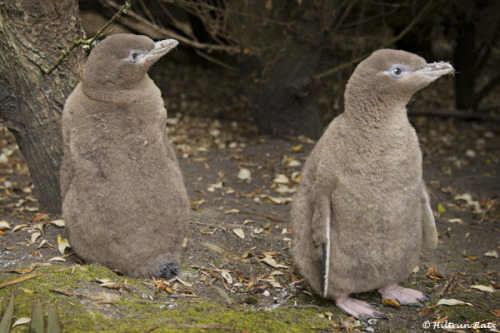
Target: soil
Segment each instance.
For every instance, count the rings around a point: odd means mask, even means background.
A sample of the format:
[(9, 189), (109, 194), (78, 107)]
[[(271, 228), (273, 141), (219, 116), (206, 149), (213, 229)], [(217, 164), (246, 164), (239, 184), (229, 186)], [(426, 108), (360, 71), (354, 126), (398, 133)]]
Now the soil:
[[(84, 265), (68, 248), (62, 255), (58, 249), (58, 236), (66, 237), (64, 227), (58, 227), (51, 222), (60, 218), (38, 212), (36, 199), (31, 196), (32, 186), (26, 165), (12, 137), (5, 129), (1, 129), (0, 216), (11, 225), (0, 238), (0, 284), (40, 270), (52, 277), (65, 268), (85, 267), (129, 287), (129, 291), (98, 288), (92, 279), (66, 277), (68, 289), (78, 292), (80, 301), (68, 301), (71, 295), (51, 293), (50, 300), (58, 303), (61, 320), (67, 331), (84, 331), (86, 326), (72, 317), (78, 303), (85, 304), (87, 310), (102, 315), (107, 326), (139, 315), (117, 301), (127, 295), (136, 294), (144, 306), (161, 304), (187, 309), (209, 302), (219, 306), (216, 311), (206, 310), (205, 322), (180, 317), (166, 325), (159, 318), (124, 330), (142, 332), (150, 330), (195, 331), (282, 331), (271, 324), (277, 321), (285, 321), (287, 331), (330, 331), (345, 330), (392, 331), (400, 329), (411, 331), (438, 330), (451, 323), (459, 325), (499, 325), (500, 301), (498, 290), (500, 286), (500, 205), (500, 127), (498, 122), (477, 122), (434, 117), (410, 117), (419, 135), (424, 158), (423, 166), (440, 237), (438, 249), (432, 253), (423, 253), (420, 265), (402, 285), (420, 290), (431, 297), (426, 308), (393, 307), (383, 303), (375, 292), (356, 295), (374, 304), (377, 309), (388, 314), (391, 319), (362, 323), (349, 318), (335, 307), (334, 302), (314, 295), (296, 271), (289, 251), (293, 238), (290, 222), (290, 202), (297, 187), (301, 168), (315, 143), (306, 138), (274, 139), (258, 135), (235, 75), (228, 72), (221, 81), (219, 70), (209, 66), (188, 67), (179, 53), (173, 62), (165, 63), (151, 74), (164, 93), (169, 112), (169, 136), (176, 147), (186, 186), (192, 202), (192, 217), (181, 265), (182, 281), (139, 280), (129, 279), (113, 272), (103, 273), (107, 269)], [(446, 107), (452, 81), (435, 84), (419, 95), (414, 105), (435, 107), (436, 89)], [(221, 320), (225, 311), (268, 317), (263, 324)], [(39, 290), (31, 297), (28, 281), (16, 284), (17, 292), (31, 300), (44, 294)], [(440, 299), (458, 299), (471, 305), (437, 306)], [(0, 295), (8, 300), (11, 288), (0, 289)], [(37, 285), (51, 290), (50, 280)], [(283, 318), (283, 308), (291, 313), (292, 318)], [(103, 298), (115, 306), (102, 306)], [(142, 297), (144, 292), (154, 295), (151, 299)], [(32, 267), (30, 272), (18, 270)], [(38, 238), (33, 235), (43, 230)]]

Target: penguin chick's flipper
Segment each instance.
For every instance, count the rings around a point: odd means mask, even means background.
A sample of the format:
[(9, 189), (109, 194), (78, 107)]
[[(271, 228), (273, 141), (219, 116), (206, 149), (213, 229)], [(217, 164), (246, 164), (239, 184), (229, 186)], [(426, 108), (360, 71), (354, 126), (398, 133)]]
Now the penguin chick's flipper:
[(431, 251), (436, 250), (438, 243), (437, 231), (435, 221), (429, 200), (429, 197), (425, 188), (425, 184), (423, 184), (422, 214), (423, 232), (423, 245), (424, 249)]
[(366, 302), (345, 296), (336, 298), (336, 305), (345, 313), (353, 316), (358, 319), (366, 322), (370, 319), (388, 319), (387, 315), (374, 309), (371, 305)]
[(401, 305), (421, 307), (425, 307), (424, 301), (430, 301), (429, 297), (419, 291), (413, 289), (407, 288), (403, 288), (395, 283), (379, 289), (378, 290), (383, 299), (397, 300)]
[(316, 202), (312, 223), (314, 232), (313, 238), (321, 250), (321, 256), (320, 260), (321, 270), (321, 279), (320, 284), (322, 297), (327, 297), (330, 264), (331, 234), (330, 230), (331, 226), (331, 200), (329, 195), (323, 195)]
[(160, 276), (161, 278), (165, 278), (167, 280), (172, 278), (177, 275), (179, 275), (179, 266), (173, 261), (167, 261), (161, 263), (159, 268)]

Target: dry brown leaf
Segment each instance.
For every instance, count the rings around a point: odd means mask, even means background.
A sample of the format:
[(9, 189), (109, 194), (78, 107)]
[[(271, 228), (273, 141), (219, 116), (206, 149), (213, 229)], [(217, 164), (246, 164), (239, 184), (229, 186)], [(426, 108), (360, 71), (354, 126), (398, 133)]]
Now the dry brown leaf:
[(43, 220), (49, 217), (49, 214), (43, 213), (39, 213), (35, 214), (35, 215), (31, 221), (31, 222), (35, 222)]
[(1, 231), (5, 230), (10, 229), (10, 225), (9, 222), (4, 219), (3, 218), (0, 222), (0, 231)]
[(27, 224), (21, 224), (16, 226), (15, 226), (12, 231), (13, 232), (17, 231), (21, 229), (29, 228), (29, 225)]
[(283, 264), (278, 263), (274, 258), (270, 255), (265, 254), (265, 257), (262, 259), (260, 261), (265, 263), (272, 267), (277, 268), (283, 268), (288, 269), (289, 267)]
[(244, 229), (238, 228), (234, 229), (233, 228), (233, 233), (237, 235), (239, 238), (244, 239), (245, 239), (245, 234), (243, 230)]
[(17, 326), (26, 324), (31, 322), (31, 318), (27, 317), (23, 317), (18, 319), (13, 323), (12, 328), (13, 328)]
[(401, 309), (402, 307), (400, 303), (396, 300), (388, 299), (382, 299), (382, 302), (387, 305), (396, 308)]
[(32, 232), (31, 239), (31, 245), (35, 243), (37, 239), (41, 236), (41, 232), (34, 232), (33, 234)]
[(490, 286), (480, 285), (472, 285), (471, 288), (482, 291), (487, 292), (495, 292), (495, 290), (494, 288)]
[(106, 283), (102, 283), (100, 286), (105, 288), (119, 290), (123, 290), (130, 291), (130, 289), (121, 284), (119, 284), (111, 282), (104, 282)]
[(239, 170), (237, 177), (242, 180), (249, 182), (252, 180), (251, 171), (249, 169), (243, 168)]
[(290, 183), (290, 179), (283, 174), (279, 174), (273, 179), (273, 183), (280, 184), (288, 184)]
[(464, 302), (459, 300), (453, 299), (440, 299), (436, 305), (445, 305), (450, 306), (463, 305), (472, 306), (474, 305), (468, 302)]
[(483, 255), (489, 257), (498, 258), (499, 256), (497, 251), (496, 250), (492, 250), (487, 252)]
[(235, 208), (227, 210), (226, 209), (225, 214), (235, 214), (240, 213), (240, 210)]
[(67, 239), (62, 238), (59, 234), (57, 237), (57, 244), (59, 252), (64, 255), (64, 251), (68, 248), (70, 248), (70, 245)]
[(57, 220), (50, 221), (49, 223), (57, 226), (58, 227), (65, 227), (65, 220), (61, 219), (57, 219)]
[(429, 267), (427, 272), (426, 275), (429, 278), (435, 280), (441, 280), (444, 276), (440, 273), (437, 270), (435, 266), (430, 266), (432, 267)]

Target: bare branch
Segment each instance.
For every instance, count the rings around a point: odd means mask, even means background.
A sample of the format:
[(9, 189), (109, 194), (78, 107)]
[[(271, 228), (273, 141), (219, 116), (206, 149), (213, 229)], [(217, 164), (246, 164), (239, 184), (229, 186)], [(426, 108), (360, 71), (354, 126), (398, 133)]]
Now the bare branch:
[[(189, 39), (172, 30), (159, 26), (145, 19), (136, 13), (130, 10), (131, 11), (127, 11), (127, 16), (135, 20), (138, 24), (133, 24), (127, 20), (120, 19), (120, 22), (125, 25), (146, 34), (145, 31), (149, 29), (155, 33), (155, 38), (173, 38), (186, 45), (209, 52), (216, 51), (226, 52), (232, 54), (241, 53), (241, 48), (238, 46), (221, 45), (204, 43)], [(102, 3), (116, 9), (120, 7), (114, 0), (98, 0)], [(252, 50), (245, 50), (249, 53), (256, 53)]]
[(94, 35), (91, 39), (87, 40), (80, 39), (73, 42), (66, 50), (58, 59), (54, 65), (47, 70), (43, 70), (46, 74), (50, 74), (56, 68), (60, 65), (73, 49), (82, 44), (92, 46), (96, 39), (103, 35), (103, 31), (114, 21), (131, 6), (131, 0), (127, 0), (124, 5), (122, 5), (114, 16)]
[[(419, 22), (423, 15), (431, 6), (434, 0), (430, 0), (418, 14), (398, 35), (386, 42), (382, 44), (375, 49), (385, 48), (398, 41), (406, 35), (413, 27), (417, 22)], [(329, 75), (333, 74), (342, 69), (363, 60), (371, 54), (371, 52), (354, 59), (348, 62), (342, 64), (324, 72), (316, 75), (315, 78), (320, 79)]]

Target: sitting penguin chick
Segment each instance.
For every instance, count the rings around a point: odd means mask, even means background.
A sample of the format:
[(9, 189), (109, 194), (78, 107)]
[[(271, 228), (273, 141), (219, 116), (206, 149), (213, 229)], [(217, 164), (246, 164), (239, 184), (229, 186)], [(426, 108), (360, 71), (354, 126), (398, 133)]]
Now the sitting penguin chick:
[(87, 262), (101, 264), (133, 277), (159, 277), (170, 278), (178, 273), (178, 263), (189, 216), (189, 202), (176, 156), (167, 136), (166, 127), (167, 114), (160, 91), (147, 74), (150, 67), (179, 43), (175, 40), (169, 39), (156, 42), (147, 37), (128, 34), (116, 34), (106, 38), (93, 49), (83, 68), (82, 80), (68, 98), (63, 111), (62, 122), (64, 153), (61, 169), (62, 210), (65, 218), (71, 245), (77, 254)]
[(422, 157), (416, 132), (408, 121), (406, 106), (412, 95), (441, 76), (453, 72), (453, 66), (444, 62), (428, 64), (419, 56), (403, 51), (385, 49), (377, 51), (358, 65), (347, 84), (345, 94), (345, 111), (332, 121), (306, 161), (299, 187), (293, 202), (291, 214), (295, 238), (292, 252), (298, 269), (314, 291), (323, 297), (334, 299), (341, 310), (362, 320), (373, 318), (387, 318), (384, 314), (375, 310), (368, 303), (350, 298), (350, 294), (377, 289), (383, 298), (396, 300), (403, 305), (422, 306), (427, 297), (419, 291), (400, 287), (397, 283), (407, 277), (418, 263), (422, 247), (432, 250), (437, 247), (437, 234), (434, 220), (422, 174)]

